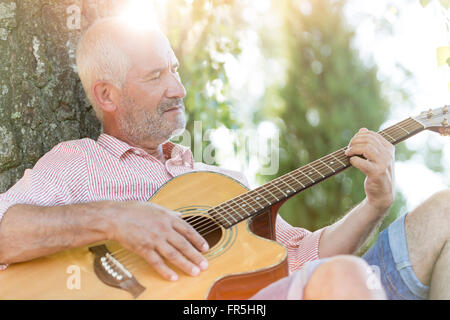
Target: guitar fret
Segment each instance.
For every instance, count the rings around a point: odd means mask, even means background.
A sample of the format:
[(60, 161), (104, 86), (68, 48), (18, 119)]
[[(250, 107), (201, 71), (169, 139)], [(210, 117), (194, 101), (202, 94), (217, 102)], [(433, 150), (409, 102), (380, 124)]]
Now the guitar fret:
[[(263, 200), (267, 202), (267, 204), (272, 205), (272, 203), (266, 199), (266, 198), (260, 195), (258, 195), (255, 197), (255, 201), (257, 201), (261, 199), (261, 196)], [(250, 192), (254, 192), (258, 194), (260, 191), (257, 190), (260, 188), (258, 188)]]
[(295, 192), (296, 190), (296, 189), (291, 187), (288, 183), (283, 180), (285, 179), (280, 179), (280, 181), (281, 181), (286, 185), (287, 185), (289, 189), (285, 190), (287, 191), (287, 193)]
[(295, 178), (295, 175), (289, 174), (289, 176), (302, 186), (304, 189), (305, 187), (305, 185)]
[[(254, 198), (249, 194), (251, 193), (248, 193), (251, 201), (252, 201), (258, 205), (262, 209), (265, 207), (263, 206), (257, 201), (255, 200), (259, 200), (259, 196), (255, 198)], [(256, 210), (255, 211), (256, 213)]]
[(346, 167), (346, 165), (335, 156), (333, 155), (335, 154), (331, 154), (331, 156), (335, 159), (344, 167)]
[(327, 167), (331, 169), (333, 173), (337, 172), (325, 162), (323, 160), (319, 159), (320, 163), (321, 162)]
[(271, 184), (270, 182), (270, 185), (275, 187), (277, 189), (285, 196), (287, 196), (283, 191), (283, 190), (279, 188), (276, 184), (272, 182)]
[(275, 198), (278, 203), (279, 200), (270, 190), (266, 188), (265, 191), (269, 192), (269, 194)]
[(297, 170), (299, 171), (298, 172), (302, 173), (302, 174), (311, 180), (314, 185), (315, 181), (313, 179), (303, 172), (302, 172), (301, 168)]
[[(235, 199), (232, 199), (231, 202), (233, 202), (233, 203), (238, 205), (241, 209), (243, 209), (241, 205), (238, 203), (237, 203)], [(241, 219), (243, 218), (240, 214), (239, 212), (235, 211), (237, 214)], [(236, 223), (237, 222), (239, 221), (235, 219), (234, 218), (232, 215), (233, 221), (234, 219)], [(247, 213), (246, 211), (245, 213)]]
[(405, 129), (401, 126), (397, 124), (397, 125), (394, 126), (397, 127), (404, 131), (409, 135), (411, 133)]
[(392, 143), (396, 141), (396, 139), (392, 137), (385, 131), (381, 131), (380, 134), (384, 134), (388, 136), (389, 139), (390, 137), (391, 141), (388, 141)]
[(307, 165), (314, 170), (318, 173), (319, 173), (320, 177), (321, 175), (323, 179), (324, 178), (326, 177), (319, 172), (319, 171), (314, 168), (315, 167), (311, 165)]
[[(241, 200), (244, 202), (244, 206), (248, 206), (247, 205), (255, 212), (256, 212), (255, 208), (253, 208), (253, 206), (245, 200), (243, 199)], [(248, 200), (252, 200), (251, 198)]]
[[(218, 210), (222, 208), (219, 206), (216, 207), (211, 210), (215, 213), (218, 213), (221, 219), (222, 218), (225, 222), (226, 224), (231, 225), (231, 224), (226, 218), (226, 217), (221, 214)], [(210, 215), (214, 217), (215, 216), (211, 213)], [(219, 219), (215, 219), (218, 220), (219, 223), (220, 221)]]

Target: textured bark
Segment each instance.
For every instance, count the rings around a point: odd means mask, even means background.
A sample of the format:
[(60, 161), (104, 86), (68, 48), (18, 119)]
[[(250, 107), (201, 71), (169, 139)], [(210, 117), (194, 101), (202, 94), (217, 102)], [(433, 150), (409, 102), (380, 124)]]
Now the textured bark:
[[(99, 17), (109, 16), (118, 11), (125, 1), (112, 0), (0, 0), (0, 176), (0, 193), (5, 191), (10, 187), (22, 176), (25, 169), (33, 167), (37, 160), (59, 142), (87, 137), (95, 139), (99, 135), (101, 128), (87, 99), (76, 71), (75, 60), (75, 48), (81, 33), (85, 29)], [(77, 18), (77, 9), (81, 14)]]

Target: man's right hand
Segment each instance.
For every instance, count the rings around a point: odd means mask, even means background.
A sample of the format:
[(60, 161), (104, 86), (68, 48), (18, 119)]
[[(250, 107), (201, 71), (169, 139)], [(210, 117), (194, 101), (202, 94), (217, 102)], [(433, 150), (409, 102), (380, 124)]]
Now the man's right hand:
[(165, 263), (164, 258), (191, 276), (196, 276), (203, 270), (208, 269), (208, 262), (200, 252), (206, 252), (209, 248), (207, 242), (195, 229), (181, 218), (179, 213), (149, 202), (129, 201), (125, 202), (112, 202), (110, 207), (112, 214), (111, 228), (108, 233), (108, 238), (119, 242), (126, 248), (140, 255), (163, 277), (168, 280), (174, 281), (178, 279), (177, 274)]

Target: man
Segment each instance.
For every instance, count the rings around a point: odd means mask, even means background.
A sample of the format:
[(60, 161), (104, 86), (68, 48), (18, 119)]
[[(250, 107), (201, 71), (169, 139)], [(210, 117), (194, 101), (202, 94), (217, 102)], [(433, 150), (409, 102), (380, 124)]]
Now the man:
[[(97, 21), (82, 37), (77, 52), (78, 71), (87, 95), (102, 123), (104, 132), (96, 141), (85, 139), (60, 143), (40, 159), (32, 170), (26, 170), (23, 179), (0, 197), (0, 262), (6, 264), (29, 260), (63, 250), (107, 239), (115, 240), (143, 257), (167, 281), (177, 281), (178, 275), (165, 261), (170, 262), (188, 275), (197, 276), (208, 267), (208, 262), (201, 253), (208, 250), (207, 242), (175, 212), (147, 202), (151, 195), (170, 178), (189, 171), (206, 169), (224, 172), (245, 183), (241, 174), (194, 162), (189, 150), (167, 141), (176, 133), (184, 129), (185, 121), (183, 99), (186, 93), (177, 72), (178, 62), (165, 36), (157, 30), (135, 30), (116, 17)], [(366, 261), (352, 255), (380, 223), (394, 199), (394, 148), (379, 135), (366, 129), (362, 129), (351, 139), (347, 153), (352, 164), (366, 174), (365, 189), (367, 198), (336, 223), (313, 233), (287, 224), (281, 217), (277, 218), (276, 237), (288, 250), (290, 276), (276, 282), (260, 291), (254, 298), (271, 299), (382, 299), (387, 297), (376, 281), (368, 287), (368, 265), (379, 265), (381, 277), (388, 298), (410, 299), (429, 298), (450, 298), (449, 219), (449, 191), (444, 191), (434, 196), (405, 217), (400, 219), (384, 232), (365, 257)]]

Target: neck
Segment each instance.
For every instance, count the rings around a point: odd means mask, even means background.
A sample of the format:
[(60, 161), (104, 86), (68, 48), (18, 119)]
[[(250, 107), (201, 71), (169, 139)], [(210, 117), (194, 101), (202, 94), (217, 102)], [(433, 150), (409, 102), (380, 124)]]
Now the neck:
[(163, 142), (156, 142), (150, 139), (143, 141), (137, 141), (123, 133), (117, 130), (113, 130), (110, 128), (104, 127), (103, 132), (120, 140), (128, 144), (133, 147), (136, 147), (142, 149), (155, 158), (165, 164), (166, 160), (164, 155), (162, 146)]

